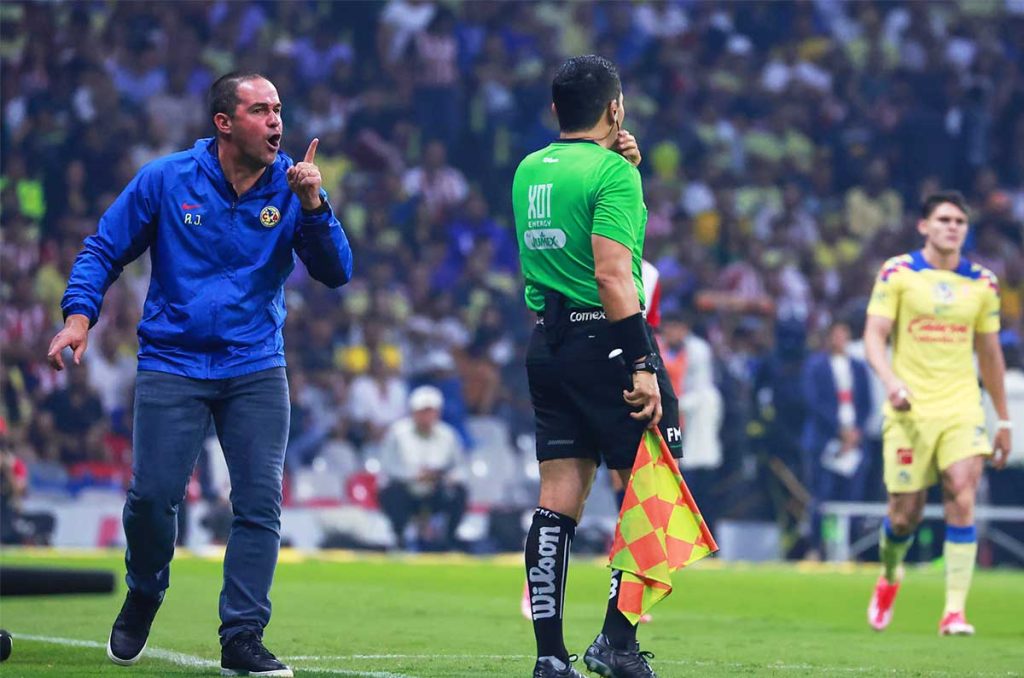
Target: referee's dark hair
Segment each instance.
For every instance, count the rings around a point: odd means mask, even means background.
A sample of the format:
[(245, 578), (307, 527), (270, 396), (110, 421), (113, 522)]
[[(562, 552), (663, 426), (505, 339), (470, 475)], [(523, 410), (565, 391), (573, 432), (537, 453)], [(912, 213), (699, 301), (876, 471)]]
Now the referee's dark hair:
[(560, 67), (552, 82), (552, 97), (561, 131), (566, 132), (574, 132), (589, 129), (596, 124), (610, 101), (617, 99), (621, 91), (621, 83), (618, 72), (614, 64), (605, 58), (595, 55), (586, 55), (571, 58)]
[(237, 95), (237, 87), (243, 82), (258, 79), (269, 79), (261, 73), (250, 71), (233, 71), (219, 77), (210, 87), (208, 95), (208, 106), (211, 119), (218, 113), (224, 113), (231, 118), (234, 114), (240, 99)]
[(951, 190), (929, 194), (922, 203), (920, 215), (922, 219), (928, 219), (935, 210), (941, 205), (947, 203), (954, 205), (962, 211), (969, 217), (970, 215), (966, 199), (959, 191)]

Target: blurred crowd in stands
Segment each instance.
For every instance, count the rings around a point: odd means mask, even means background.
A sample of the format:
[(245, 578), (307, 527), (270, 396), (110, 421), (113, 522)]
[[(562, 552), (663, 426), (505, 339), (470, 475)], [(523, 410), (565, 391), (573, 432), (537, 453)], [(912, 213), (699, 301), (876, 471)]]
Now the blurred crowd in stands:
[[(314, 284), (299, 265), (287, 287), (286, 341), (293, 406), (288, 468), (302, 468), (339, 450), (369, 455), (406, 411), (409, 390), (428, 383), (443, 392), (445, 418), (473, 450), (467, 417), (498, 416), (514, 439), (530, 433), (533, 422), (521, 359), (532, 322), (524, 308), (509, 198), (511, 177), (518, 160), (558, 135), (550, 104), (550, 76), (566, 56), (594, 52), (616, 61), (624, 84), (628, 128), (639, 140), (648, 216), (646, 257), (660, 268), (663, 313), (703, 342), (693, 360), (703, 370), (699, 386), (720, 395), (718, 410), (705, 414), (720, 431), (720, 453), (694, 465), (709, 476), (706, 504), (719, 516), (782, 515), (807, 482), (800, 442), (809, 413), (800, 373), (835, 321), (846, 321), (857, 339), (873, 278), (886, 258), (918, 247), (915, 223), (921, 195), (938, 188), (960, 188), (972, 206), (969, 256), (997, 273), (1002, 290), (1004, 346), (1012, 365), (1020, 368), (1024, 274), (1024, 6), (1019, 0), (983, 2), (571, 2), (226, 2), (5, 2), (0, 8), (2, 283), (0, 322), (3, 443), (40, 487), (105, 479), (123, 485), (129, 468), (136, 326), (149, 280), (145, 255), (109, 291), (84, 364), (58, 375), (45, 365), (46, 345), (62, 321), (59, 304), (70, 265), (99, 216), (142, 164), (213, 134), (204, 95), (215, 77), (232, 69), (260, 70), (276, 84), (284, 105), (285, 149), (294, 157), (319, 136), (318, 164), (356, 254), (355, 280), (339, 292)], [(882, 491), (876, 475), (865, 492), (874, 498)]]

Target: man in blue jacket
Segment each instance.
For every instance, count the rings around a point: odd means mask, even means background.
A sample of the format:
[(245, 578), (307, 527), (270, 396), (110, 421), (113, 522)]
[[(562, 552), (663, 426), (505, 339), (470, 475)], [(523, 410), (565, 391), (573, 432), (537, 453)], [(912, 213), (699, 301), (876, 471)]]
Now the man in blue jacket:
[(123, 515), (127, 544), (126, 559), (128, 594), (109, 637), (107, 655), (115, 664), (132, 665), (142, 656), (153, 619), (169, 584), (169, 566), (174, 550), (177, 512), (212, 417), (230, 471), (234, 517), (225, 557), (223, 587), (220, 600), (223, 675), (292, 676), (292, 672), (263, 646), (262, 636), (271, 614), (269, 593), (278, 554), (283, 465), (289, 422), (289, 402), (282, 333), (285, 316), (283, 285), (294, 265), (294, 251), (314, 278), (333, 288), (345, 284), (352, 274), (352, 254), (346, 236), (329, 203), (314, 161), (318, 140), (313, 139), (302, 162), (295, 163), (280, 151), (283, 129), (280, 98), (273, 84), (257, 73), (230, 73), (212, 84), (208, 103), (217, 135), (197, 141), (192, 149), (161, 158), (143, 167), (103, 216), (75, 262), (62, 303), (66, 326), (52, 340), (47, 357), (56, 369), (63, 369), (62, 349), (71, 347), (76, 365), (87, 348), (88, 332), (98, 318), (104, 293), (127, 264), (149, 249), (152, 263), (151, 282), (138, 332), (140, 346), (134, 410), (133, 476)]
[(809, 553), (820, 554), (822, 518), (819, 505), (825, 501), (839, 499), (850, 501), (863, 500), (870, 463), (863, 451), (864, 428), (872, 410), (872, 394), (867, 367), (864, 362), (851, 356), (848, 351), (851, 333), (849, 325), (842, 321), (835, 321), (829, 329), (826, 349), (812, 354), (804, 364), (801, 376), (801, 388), (807, 415), (804, 421), (801, 442), (804, 481), (812, 495), (809, 547)]

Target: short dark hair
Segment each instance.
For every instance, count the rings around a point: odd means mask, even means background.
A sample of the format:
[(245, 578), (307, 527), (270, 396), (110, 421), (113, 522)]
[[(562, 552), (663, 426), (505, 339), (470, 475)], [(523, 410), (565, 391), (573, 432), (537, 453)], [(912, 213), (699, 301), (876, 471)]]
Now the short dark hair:
[(928, 195), (922, 203), (921, 208), (920, 215), (922, 219), (928, 219), (932, 214), (940, 205), (948, 203), (957, 207), (970, 217), (966, 199), (959, 191), (949, 190)]
[(571, 58), (560, 67), (552, 82), (552, 100), (555, 106), (560, 128), (563, 132), (574, 132), (588, 129), (596, 124), (609, 102), (618, 98), (621, 91), (621, 83), (617, 69), (611, 61), (596, 55), (586, 55)]
[(233, 71), (219, 77), (210, 87), (208, 95), (208, 103), (209, 113), (211, 118), (220, 113), (224, 113), (229, 116), (233, 116), (240, 100), (236, 92), (240, 83), (256, 79), (268, 79), (263, 74), (252, 71)]

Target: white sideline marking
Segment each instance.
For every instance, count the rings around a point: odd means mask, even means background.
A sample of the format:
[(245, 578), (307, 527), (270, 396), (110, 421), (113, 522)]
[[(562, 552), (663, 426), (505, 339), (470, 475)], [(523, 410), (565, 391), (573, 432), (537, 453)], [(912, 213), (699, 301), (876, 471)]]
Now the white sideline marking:
[[(145, 656), (163, 660), (171, 663), (190, 668), (204, 668), (219, 667), (219, 662), (200, 658), (195, 656), (149, 646), (145, 652)], [(69, 647), (76, 647), (106, 649), (106, 643), (94, 641), (47, 636), (24, 634), (17, 634), (13, 636), (18, 640), (25, 640)]]
[[(689, 660), (655, 659), (651, 662), (655, 667), (662, 665), (727, 668), (748, 671), (755, 669), (766, 669), (772, 671), (782, 671), (823, 674), (890, 674), (909, 673), (913, 671), (893, 669), (886, 670), (875, 667), (834, 667), (815, 665), (806, 663), (788, 664), (779, 662), (762, 665), (738, 662), (722, 662), (707, 660)], [(446, 660), (469, 659), (514, 660), (534, 660), (536, 655), (518, 654), (351, 654), (347, 655), (301, 655), (285, 657), (290, 661), (345, 661), (368, 660)], [(959, 676), (960, 674), (941, 671), (929, 671), (928, 676)], [(1013, 676), (1017, 673), (978, 673), (973, 675), (1002, 676)]]
[[(900, 671), (863, 667), (830, 667), (803, 663), (795, 664), (773, 663), (759, 667), (751, 663), (690, 660), (655, 659), (653, 664), (699, 667), (714, 667), (747, 670), (761, 668), (773, 671), (812, 672), (819, 674), (896, 674)], [(396, 659), (409, 660), (495, 659), (516, 660), (534, 659), (536, 655), (518, 654), (351, 654), (347, 655), (302, 655), (283, 657), (287, 661), (339, 661)], [(220, 668), (218, 662), (187, 654), (149, 646), (144, 655), (189, 668)], [(385, 671), (351, 670), (327, 667), (292, 667), (298, 671), (307, 673), (378, 678), (414, 678), (413, 676)], [(14, 639), (39, 642), (69, 647), (105, 649), (106, 643), (94, 641), (18, 633)], [(929, 671), (929, 676), (957, 676), (958, 674), (940, 671)], [(978, 673), (974, 675), (1001, 676), (1016, 675), (1012, 673)]]
[[(162, 660), (181, 666), (189, 668), (219, 668), (219, 662), (192, 655), (150, 646), (146, 650), (144, 656)], [(96, 649), (106, 649), (106, 643), (95, 641), (19, 633), (14, 636), (18, 640), (32, 641), (68, 647), (76, 647)], [(365, 676), (373, 678), (414, 678), (403, 674), (375, 671), (356, 671), (325, 667), (292, 667), (305, 673), (313, 673), (352, 676)]]

